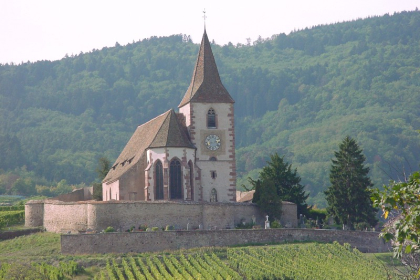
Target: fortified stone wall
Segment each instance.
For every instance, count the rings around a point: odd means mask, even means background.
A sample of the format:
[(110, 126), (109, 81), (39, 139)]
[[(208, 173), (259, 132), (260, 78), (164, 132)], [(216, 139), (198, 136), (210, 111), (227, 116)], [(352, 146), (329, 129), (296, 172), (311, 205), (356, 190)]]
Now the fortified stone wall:
[[(105, 202), (85, 201), (71, 203), (51, 200), (27, 202), (26, 208), (25, 222), (27, 226), (43, 226), (47, 231), (63, 233), (71, 232), (72, 233), (83, 232), (88, 230), (101, 231), (111, 226), (120, 231), (125, 231), (133, 226), (146, 225), (150, 227), (163, 227), (171, 225), (178, 229), (197, 229), (201, 225), (203, 229), (220, 229), (233, 228), (242, 221), (250, 223), (254, 216), (257, 224), (263, 226), (265, 218), (256, 205), (241, 203), (209, 203), (187, 202), (172, 202), (164, 201), (160, 202), (128, 201), (109, 201)], [(282, 211), (289, 214), (282, 216), (282, 223), (291, 227), (297, 227), (296, 205), (285, 203)]]
[(46, 230), (51, 232), (64, 233), (70, 232), (75, 233), (81, 231), (86, 231), (87, 227), (88, 217), (88, 210), (87, 212), (88, 204), (86, 203), (74, 203), (70, 202), (50, 201), (45, 201), (44, 206), (44, 212), (43, 225)]
[(347, 243), (363, 252), (388, 252), (389, 248), (389, 244), (380, 239), (377, 232), (344, 231), (330, 230), (291, 229), (271, 229), (267, 230), (222, 230), (200, 231), (183, 231), (149, 232), (116, 233), (96, 234), (61, 235), (61, 249), (63, 254), (92, 254), (115, 253), (144, 252), (151, 252), (169, 250), (187, 249), (196, 247), (227, 246), (254, 243), (289, 242), (298, 241), (306, 241), (329, 242), (338, 241), (340, 244)]
[(25, 208), (25, 226), (28, 227), (38, 227), (43, 226), (44, 214), (44, 201), (40, 200), (31, 200), (26, 203)]

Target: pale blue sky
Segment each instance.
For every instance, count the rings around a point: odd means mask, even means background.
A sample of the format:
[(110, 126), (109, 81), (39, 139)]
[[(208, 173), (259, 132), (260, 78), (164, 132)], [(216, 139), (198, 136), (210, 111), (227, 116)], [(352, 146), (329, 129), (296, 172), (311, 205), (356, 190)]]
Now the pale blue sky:
[(200, 41), (203, 30), (203, 8), (207, 13), (207, 29), (210, 40), (214, 40), (219, 44), (234, 43), (246, 43), (246, 38), (250, 38), (254, 41), (260, 35), (264, 38), (277, 34), (322, 24), (334, 23), (399, 11), (416, 9), (420, 4), (420, 0), (307, 0), (247, 1), (213, 0), (209, 1), (195, 0), (130, 1), (126, 0), (112, 1), (100, 0), (0, 0), (0, 63), (61, 59), (66, 54), (77, 54), (108, 46), (114, 46), (117, 41), (122, 45), (152, 36), (165, 36), (175, 34), (190, 34), (194, 42)]

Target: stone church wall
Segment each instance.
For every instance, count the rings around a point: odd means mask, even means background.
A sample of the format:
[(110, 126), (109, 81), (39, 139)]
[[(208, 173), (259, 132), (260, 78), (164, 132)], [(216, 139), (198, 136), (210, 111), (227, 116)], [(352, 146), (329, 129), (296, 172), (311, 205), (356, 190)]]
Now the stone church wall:
[[(25, 225), (30, 226), (43, 226), (47, 231), (63, 233), (72, 232), (83, 232), (88, 230), (101, 231), (111, 226), (120, 231), (125, 231), (133, 226), (146, 225), (150, 227), (163, 227), (171, 225), (178, 229), (195, 229), (200, 227), (204, 229), (219, 229), (232, 228), (242, 221), (251, 222), (254, 215), (257, 224), (262, 226), (265, 219), (256, 206), (252, 204), (240, 203), (207, 203), (185, 202), (169, 202), (117, 201), (99, 202), (91, 201), (70, 203), (50, 200), (42, 201), (31, 201), (26, 204), (26, 214)], [(296, 204), (283, 204), (283, 212), (286, 207), (288, 215), (283, 215), (282, 224), (293, 227), (297, 226)]]
[(295, 229), (272, 229), (268, 230), (213, 230), (152, 232), (143, 232), (121, 233), (67, 235), (61, 235), (61, 249), (63, 254), (92, 254), (115, 253), (144, 252), (151, 252), (167, 250), (189, 249), (197, 247), (226, 246), (255, 243), (260, 244), (279, 242), (310, 241), (323, 242), (329, 242), (338, 241), (340, 244), (347, 243), (363, 252), (388, 252), (390, 248), (388, 243), (379, 238), (379, 233), (375, 232), (348, 231), (326, 230)]

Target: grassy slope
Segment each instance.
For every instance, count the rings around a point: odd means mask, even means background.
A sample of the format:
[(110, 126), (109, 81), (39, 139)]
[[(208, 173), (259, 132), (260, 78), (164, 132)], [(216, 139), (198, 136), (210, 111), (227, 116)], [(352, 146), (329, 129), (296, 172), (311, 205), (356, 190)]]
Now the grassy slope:
[[(90, 255), (74, 256), (65, 256), (60, 253), (60, 235), (52, 233), (39, 233), (31, 235), (17, 238), (0, 242), (0, 264), (5, 263), (13, 264), (12, 267), (18, 267), (21, 272), (30, 273), (32, 263), (38, 263), (45, 262), (57, 266), (59, 262), (67, 262), (71, 260), (75, 261), (85, 268), (85, 272), (73, 279), (91, 279), (101, 271), (106, 273), (105, 266), (108, 259), (113, 259), (120, 263), (122, 258), (127, 257), (127, 255), (123, 254)], [(216, 249), (212, 248), (199, 248), (201, 249), (184, 250), (176, 252), (169, 252), (172, 254), (199, 254), (213, 252), (222, 260), (227, 263), (226, 255), (228, 248), (222, 248)], [(385, 267), (392, 267), (391, 254), (367, 254), (366, 264), (370, 261), (377, 262), (377, 266), (382, 266), (381, 262), (383, 262)], [(130, 256), (138, 257), (159, 256), (163, 253), (143, 253), (145, 254), (130, 254)], [(274, 245), (269, 247), (273, 248), (278, 247), (278, 250), (283, 250), (282, 247), (291, 245)], [(295, 247), (300, 246), (304, 251), (304, 247), (311, 246), (307, 244), (296, 244)], [(349, 260), (349, 266), (351, 262), (356, 260)], [(238, 247), (238, 249), (243, 249), (243, 247)], [(164, 253), (166, 256), (170, 253)], [(313, 258), (316, 260), (319, 256)], [(359, 258), (358, 262), (362, 262)]]

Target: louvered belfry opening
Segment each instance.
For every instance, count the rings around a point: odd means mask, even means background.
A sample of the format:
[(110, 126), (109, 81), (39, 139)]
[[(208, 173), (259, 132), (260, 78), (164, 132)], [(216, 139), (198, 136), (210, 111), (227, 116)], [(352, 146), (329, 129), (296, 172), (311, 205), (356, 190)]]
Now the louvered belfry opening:
[(155, 165), (155, 198), (156, 200), (160, 200), (164, 199), (163, 182), (163, 168), (162, 164), (160, 160), (158, 160)]
[(208, 110), (207, 119), (207, 127), (210, 128), (216, 128), (216, 117), (214, 109), (212, 109), (212, 108)]
[(170, 186), (169, 184), (170, 192), (170, 199), (183, 199), (182, 185), (182, 181), (181, 164), (179, 160), (175, 159), (171, 161), (170, 168)]

